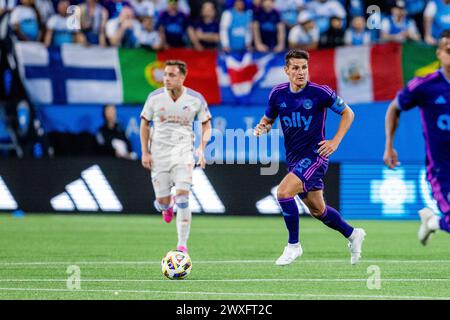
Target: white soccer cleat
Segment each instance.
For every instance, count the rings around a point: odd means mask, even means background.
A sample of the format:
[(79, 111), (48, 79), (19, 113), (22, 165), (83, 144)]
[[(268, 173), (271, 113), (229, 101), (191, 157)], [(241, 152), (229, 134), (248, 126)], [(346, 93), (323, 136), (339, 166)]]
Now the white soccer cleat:
[(361, 258), (362, 248), (362, 244), (365, 238), (366, 234), (365, 230), (361, 228), (355, 228), (351, 236), (351, 241), (349, 238), (349, 242), (348, 245), (351, 255), (351, 259), (350, 261), (352, 265), (358, 263)]
[(434, 212), (430, 209), (428, 208), (424, 208), (419, 211), (419, 215), (421, 220), (421, 224), (418, 233), (418, 237), (421, 244), (425, 246), (427, 243), (430, 237), (435, 231), (435, 230), (429, 228), (429, 223), (430, 219), (434, 216)]
[(301, 245), (297, 246), (299, 247), (295, 247), (287, 246), (285, 247), (282, 255), (276, 260), (275, 264), (278, 265), (286, 265), (290, 264), (303, 254), (303, 251)]

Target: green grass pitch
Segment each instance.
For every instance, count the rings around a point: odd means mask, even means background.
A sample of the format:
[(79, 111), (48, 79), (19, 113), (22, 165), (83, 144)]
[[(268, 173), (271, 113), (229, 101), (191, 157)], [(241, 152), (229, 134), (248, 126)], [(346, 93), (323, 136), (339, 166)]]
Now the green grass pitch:
[[(194, 215), (189, 245), (193, 266), (191, 275), (185, 280), (167, 280), (161, 274), (160, 261), (164, 254), (176, 246), (176, 226), (174, 221), (168, 225), (159, 216), (115, 215), (27, 215), (21, 219), (3, 213), (0, 217), (0, 299), (202, 299), (258, 299), (450, 299), (450, 236), (443, 233), (436, 233), (427, 247), (421, 246), (416, 238), (419, 221), (350, 221), (353, 225), (365, 228), (367, 236), (363, 246), (363, 262), (354, 266), (350, 265), (346, 239), (312, 218), (300, 218), (300, 236), (304, 252), (303, 256), (291, 265), (282, 267), (274, 265), (274, 260), (280, 255), (287, 240), (287, 235), (282, 217), (231, 217)], [(72, 265), (79, 266), (81, 287), (78, 291), (68, 288), (67, 281), (71, 274), (66, 271)], [(381, 281), (376, 282), (378, 271)]]

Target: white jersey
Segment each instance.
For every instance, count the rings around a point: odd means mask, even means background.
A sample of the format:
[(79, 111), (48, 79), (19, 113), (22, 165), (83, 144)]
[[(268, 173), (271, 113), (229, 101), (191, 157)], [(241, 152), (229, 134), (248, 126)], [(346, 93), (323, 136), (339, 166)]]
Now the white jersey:
[(202, 123), (208, 121), (211, 117), (206, 100), (200, 93), (183, 86), (181, 96), (174, 102), (166, 88), (161, 88), (154, 91), (148, 96), (141, 113), (141, 117), (147, 120), (153, 122), (153, 129), (151, 151), (152, 154), (163, 158), (165, 154), (170, 153), (175, 149), (186, 152), (192, 152), (194, 140), (193, 123), (196, 118)]

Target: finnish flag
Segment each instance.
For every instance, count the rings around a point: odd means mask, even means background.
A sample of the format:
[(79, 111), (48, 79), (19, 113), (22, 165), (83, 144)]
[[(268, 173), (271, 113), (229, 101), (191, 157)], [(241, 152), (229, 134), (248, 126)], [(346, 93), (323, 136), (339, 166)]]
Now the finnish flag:
[(113, 48), (87, 47), (75, 44), (65, 44), (60, 47), (53, 47), (47, 48), (43, 44), (34, 42), (18, 42), (15, 46), (21, 78), (32, 101), (38, 104), (65, 104), (88, 103), (122, 103), (123, 95), (120, 66), (117, 49)]

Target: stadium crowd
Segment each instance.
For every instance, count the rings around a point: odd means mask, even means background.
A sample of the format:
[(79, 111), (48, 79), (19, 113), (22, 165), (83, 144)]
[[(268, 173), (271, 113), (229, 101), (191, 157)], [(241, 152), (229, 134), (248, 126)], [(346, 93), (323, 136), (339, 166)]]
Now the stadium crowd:
[[(20, 41), (43, 41), (48, 47), (74, 42), (91, 45), (130, 47), (146, 47), (156, 50), (174, 47), (192, 47), (198, 50), (219, 48), (224, 51), (235, 51), (254, 50), (262, 52), (273, 51), (278, 52), (290, 48), (316, 49), (334, 47), (342, 45), (357, 45), (391, 41), (402, 42), (409, 40), (418, 41), (422, 40), (431, 45), (436, 44), (436, 38), (441, 31), (450, 27), (450, 0), (395, 0), (375, 1), (351, 0), (153, 0), (0, 0), (0, 19), (8, 19), (9, 28)], [(379, 14), (372, 5), (379, 6)]]

